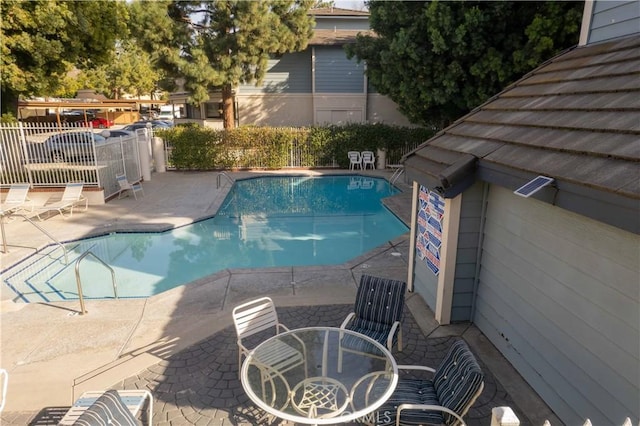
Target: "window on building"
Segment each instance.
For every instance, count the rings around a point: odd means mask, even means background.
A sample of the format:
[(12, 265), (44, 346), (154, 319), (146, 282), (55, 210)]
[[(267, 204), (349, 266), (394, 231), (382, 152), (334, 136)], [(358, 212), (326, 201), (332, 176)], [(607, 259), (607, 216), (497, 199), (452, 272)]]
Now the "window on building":
[(223, 116), (223, 106), (222, 102), (209, 102), (205, 104), (206, 106), (206, 118), (222, 118)]

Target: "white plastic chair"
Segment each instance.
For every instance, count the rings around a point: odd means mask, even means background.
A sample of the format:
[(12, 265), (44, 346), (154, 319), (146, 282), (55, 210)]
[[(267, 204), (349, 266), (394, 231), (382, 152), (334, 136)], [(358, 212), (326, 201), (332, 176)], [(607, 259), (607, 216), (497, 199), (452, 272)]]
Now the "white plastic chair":
[(361, 161), (362, 165), (361, 168), (365, 169), (370, 165), (372, 169), (375, 169), (375, 157), (373, 152), (371, 151), (363, 151), (361, 154)]
[(356, 167), (362, 169), (361, 155), (360, 152), (354, 151), (349, 151), (348, 153), (348, 157), (350, 162), (349, 169), (352, 170), (356, 168)]
[[(283, 331), (290, 331), (287, 327), (279, 322), (273, 301), (268, 297), (262, 297), (235, 307), (232, 312), (233, 319), (237, 335), (237, 342), (239, 350), (238, 359), (238, 373), (241, 374), (242, 358), (247, 356), (250, 351), (241, 340), (262, 332), (270, 332), (276, 335)], [(300, 341), (301, 351), (279, 340), (274, 340), (270, 348), (274, 355), (270, 361), (271, 367), (279, 373), (285, 372), (303, 364), (306, 376), (306, 349), (302, 341)], [(262, 384), (269, 378), (264, 376)], [(272, 373), (266, 372), (267, 376)]]
[(0, 405), (0, 412), (2, 412), (4, 408), (6, 402), (6, 398), (8, 385), (8, 372), (4, 369), (0, 369), (0, 375), (2, 382), (2, 391)]
[(121, 198), (122, 194), (128, 190), (130, 190), (133, 194), (135, 199), (137, 200), (137, 192), (141, 192), (144, 197), (144, 193), (143, 188), (141, 183), (139, 182), (131, 184), (128, 180), (125, 174), (117, 174), (116, 179), (120, 187), (118, 198)]

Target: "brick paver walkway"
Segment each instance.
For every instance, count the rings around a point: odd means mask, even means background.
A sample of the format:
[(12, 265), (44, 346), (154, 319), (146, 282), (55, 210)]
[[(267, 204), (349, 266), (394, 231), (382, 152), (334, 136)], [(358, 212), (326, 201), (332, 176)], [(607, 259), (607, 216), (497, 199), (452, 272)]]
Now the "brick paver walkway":
[[(218, 426), (237, 425), (284, 425), (289, 423), (270, 417), (260, 420), (264, 413), (257, 408), (246, 395), (238, 378), (236, 334), (232, 326), (215, 335), (115, 385), (114, 388), (145, 388), (151, 390), (155, 399), (154, 425), (214, 425)], [(403, 323), (404, 352), (394, 354), (398, 364), (437, 366), (456, 337), (429, 338), (424, 335), (410, 313), (406, 311)], [(338, 326), (352, 309), (351, 305), (331, 305), (287, 308), (278, 308), (279, 320), (291, 328), (311, 326)], [(489, 426), (492, 407), (508, 405), (515, 409), (515, 403), (485, 367), (485, 389), (465, 419), (470, 426)]]

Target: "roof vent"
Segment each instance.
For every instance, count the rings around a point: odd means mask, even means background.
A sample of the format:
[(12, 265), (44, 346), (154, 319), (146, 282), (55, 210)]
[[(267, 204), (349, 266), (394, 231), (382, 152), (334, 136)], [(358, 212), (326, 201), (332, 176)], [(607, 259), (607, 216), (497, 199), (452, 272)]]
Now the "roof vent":
[(541, 175), (533, 179), (514, 191), (514, 194), (527, 198), (534, 194), (540, 190), (544, 187), (553, 183), (555, 179)]

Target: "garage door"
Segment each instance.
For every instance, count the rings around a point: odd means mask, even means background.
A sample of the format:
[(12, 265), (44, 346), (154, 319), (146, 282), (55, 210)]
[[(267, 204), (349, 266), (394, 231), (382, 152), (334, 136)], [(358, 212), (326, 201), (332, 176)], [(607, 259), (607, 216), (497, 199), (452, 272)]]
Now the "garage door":
[(587, 417), (595, 424), (620, 425), (628, 415), (637, 425), (640, 400), (640, 321), (639, 286), (640, 240), (638, 236), (536, 200), (522, 198), (503, 188), (492, 186), (489, 196), (477, 300), (474, 321), (563, 421), (568, 424), (582, 424)]

